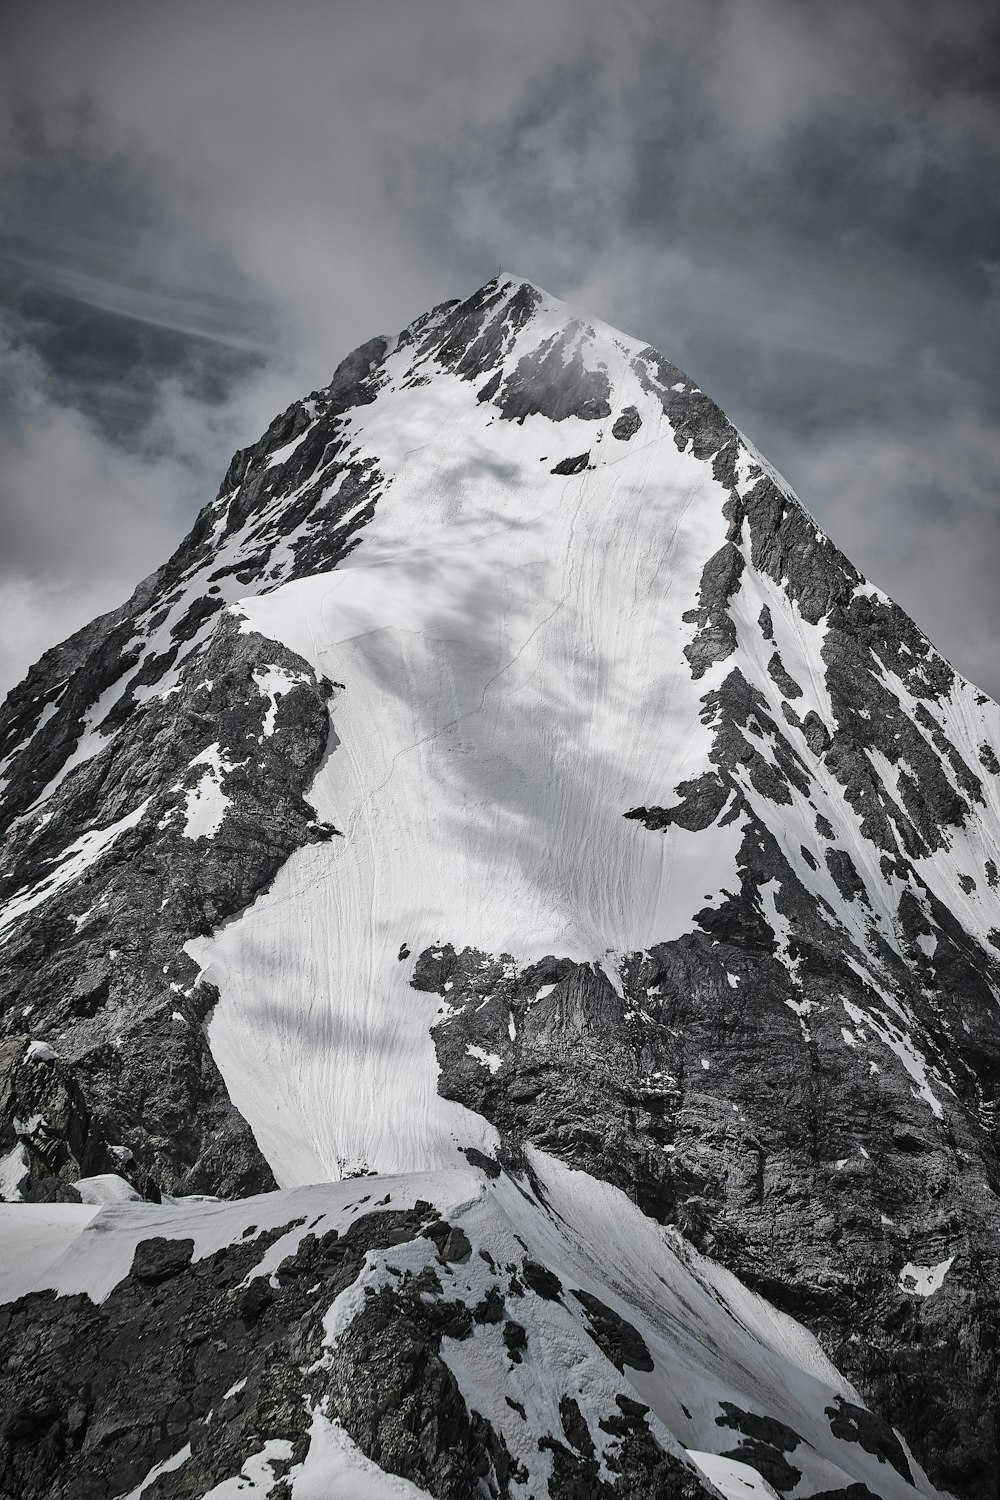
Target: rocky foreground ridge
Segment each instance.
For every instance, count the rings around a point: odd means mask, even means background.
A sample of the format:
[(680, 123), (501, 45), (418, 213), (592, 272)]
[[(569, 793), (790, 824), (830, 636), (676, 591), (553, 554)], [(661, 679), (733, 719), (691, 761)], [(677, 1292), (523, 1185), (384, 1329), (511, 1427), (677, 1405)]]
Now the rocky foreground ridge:
[(15, 1496), (207, 1496), (242, 1472), (257, 1493), (470, 1496), (739, 1495), (997, 1495), (1000, 1282), (996, 1102), (1000, 1071), (1000, 715), (834, 547), (759, 454), (697, 386), (649, 347), (574, 314), (529, 284), (505, 277), (361, 348), (240, 455), (176, 554), (121, 607), (44, 656), (1, 710), (0, 1133), (6, 1365), (0, 1464)]

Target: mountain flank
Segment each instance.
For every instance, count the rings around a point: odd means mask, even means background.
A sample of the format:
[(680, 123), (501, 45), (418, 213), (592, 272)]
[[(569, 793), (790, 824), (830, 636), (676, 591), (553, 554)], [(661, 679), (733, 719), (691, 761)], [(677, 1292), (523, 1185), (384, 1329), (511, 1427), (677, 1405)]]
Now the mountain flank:
[(173, 556), (120, 607), (44, 655), (0, 711), (0, 1224), (7, 1365), (0, 1463), (16, 1497), (224, 1497), (230, 1482), (285, 1500), (329, 1494), (540, 1497), (759, 1495), (853, 1499), (998, 1495), (1000, 931), (1000, 709), (947, 664), (913, 622), (837, 550), (776, 472), (703, 391), (652, 348), (569, 308), (521, 278), (505, 276), (361, 347), (241, 453)]

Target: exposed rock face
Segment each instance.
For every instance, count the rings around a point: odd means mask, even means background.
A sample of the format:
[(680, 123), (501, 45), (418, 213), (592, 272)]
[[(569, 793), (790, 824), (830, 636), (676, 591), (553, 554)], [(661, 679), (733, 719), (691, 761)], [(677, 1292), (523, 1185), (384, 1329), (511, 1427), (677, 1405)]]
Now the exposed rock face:
[[(991, 1441), (988, 1412), (996, 1386), (996, 1179), (986, 1175), (983, 1132), (956, 1106), (939, 1122), (903, 1080), (881, 1073), (877, 1092), (867, 1089), (844, 1055), (842, 1001), (861, 1007), (873, 1001), (848, 965), (804, 947), (798, 987), (774, 955), (747, 947), (747, 921), (738, 919), (732, 934), (696, 935), (631, 956), (621, 965), (622, 997), (601, 971), (554, 958), (519, 970), (512, 959), (488, 962), (474, 949), (418, 963), (416, 982), (446, 993), (450, 1015), (434, 1031), (443, 1092), (492, 1120), (505, 1136), (531, 1143), (622, 1188), (652, 1217), (675, 1226), (778, 1306), (807, 1324), (870, 1404), (903, 1430), (924, 1464), (960, 1493), (970, 1478), (985, 1486), (989, 1469), (978, 1457)], [(936, 1266), (950, 1257), (954, 1261), (934, 1297), (918, 1297), (900, 1276), (906, 1263)]]
[[(81, 1132), (94, 1121), (106, 1142), (128, 1152), (126, 1176), (143, 1190), (247, 1192), (274, 1183), (244, 1123), (234, 1112), (205, 1041), (203, 1023), (215, 999), (181, 945), (248, 904), (298, 845), (335, 834), (320, 825), (302, 796), (327, 745), (329, 684), (318, 684), (310, 668), (274, 643), (243, 634), (231, 616), (220, 623), (206, 649), (181, 669), (174, 691), (151, 696), (129, 712), (128, 723), (66, 777), (37, 814), (29, 813), (7, 833), (5, 867), (10, 931), (0, 959), (7, 1027), (45, 1036), (71, 1074)], [(91, 1146), (89, 1166), (114, 1171), (106, 1150)], [(274, 681), (276, 700), (264, 691)]]
[(0, 1043), (0, 1149), (4, 1163), (3, 1182), (6, 1197), (32, 1201), (80, 1201), (72, 1182), (93, 1172), (114, 1169), (107, 1146), (93, 1126), (90, 1113), (74, 1072), (46, 1044), (32, 1043), (28, 1036), (14, 1036)]
[[(296, 1182), (316, 1178), (315, 1162), (384, 1173), (377, 1116), (398, 1109), (397, 1135), (428, 1140), (426, 1167), (464, 1155), (489, 1180), (535, 1195), (531, 1149), (613, 1186), (810, 1330), (871, 1410), (828, 1392), (823, 1423), (877, 1468), (817, 1469), (799, 1424), (726, 1395), (696, 1442), (786, 1494), (905, 1496), (927, 1488), (910, 1455), (947, 1491), (981, 1500), (996, 1496), (1000, 1326), (1000, 1027), (1000, 710), (956, 675), (902, 611), (864, 581), (707, 395), (655, 351), (566, 312), (531, 285), (502, 279), (363, 346), (241, 454), (176, 554), (119, 609), (46, 654), (1, 710), (0, 1198), (29, 1205), (70, 1203), (109, 1173), (151, 1200), (196, 1192), (235, 1198), (277, 1185), (257, 1138), (318, 1142)], [(545, 1304), (568, 1309), (610, 1370), (660, 1376), (638, 1316), (567, 1280), (540, 1248), (467, 1297), (444, 1284), (471, 1253), (470, 1232), (423, 1209), (372, 1213), (326, 1240), (299, 1237), (272, 1281), (246, 1277), (267, 1247), (256, 1238), (192, 1259), (183, 1236), (149, 1237), (105, 1303), (34, 1295), (8, 1312), (18, 1417), (6, 1428), (7, 1465), (24, 1495), (118, 1496), (190, 1442), (192, 1454), (149, 1493), (199, 1496), (255, 1453), (282, 1500), (308, 1449), (311, 1413), (328, 1409), (369, 1459), (436, 1496), (526, 1495), (535, 1482), (507, 1427), (472, 1404), (450, 1354), (490, 1329), (505, 1377), (534, 1368)], [(698, 1495), (703, 1487), (630, 1386), (591, 1409), (569, 1383), (536, 1443), (551, 1497)], [(338, 1337), (324, 1344), (323, 1317), (391, 1246), (431, 1238), (438, 1262), (370, 1283)], [(251, 1010), (237, 958), (274, 986), (244, 1048), (269, 1047), (287, 1070), (237, 1094), (240, 1017)], [(114, 1362), (153, 1303), (149, 1357), (119, 1410)], [(441, 1001), (425, 1057), (412, 1041), (389, 1093), (403, 1009)], [(363, 1151), (327, 1141), (348, 1087)], [(430, 805), (438, 842), (396, 889)], [(495, 536), (541, 536), (536, 553), (486, 552)], [(474, 893), (435, 906), (454, 861)], [(308, 904), (291, 963), (274, 934)], [(675, 620), (667, 634), (628, 636), (635, 619)], [(215, 940), (234, 917), (246, 923), (243, 949)], [(587, 804), (564, 767), (593, 764)], [(347, 1056), (370, 1058), (371, 1076), (347, 1085)], [(529, 899), (509, 918), (506, 887), (524, 879)], [(211, 1044), (220, 995), (227, 1017), (226, 1048)], [(434, 1091), (460, 1111), (429, 1118)], [(250, 1367), (246, 1400), (223, 1394)], [(390, 794), (419, 761), (408, 800)], [(418, 695), (441, 688), (436, 719)], [(505, 732), (508, 704), (530, 706)], [(671, 751), (649, 771), (661, 732)]]
[[(243, 1468), (247, 1453), (272, 1443), (274, 1478), (281, 1478), (306, 1452), (311, 1410), (338, 1373), (304, 1376), (298, 1369), (322, 1357), (323, 1316), (338, 1293), (356, 1281), (369, 1249), (414, 1238), (421, 1232), (421, 1215), (412, 1212), (363, 1215), (345, 1233), (304, 1234), (295, 1253), (283, 1258), (274, 1277), (243, 1282), (271, 1245), (298, 1226), (293, 1223), (244, 1239), (192, 1264), (193, 1240), (151, 1239), (138, 1243), (131, 1271), (99, 1306), (82, 1294), (68, 1299), (36, 1293), (0, 1313), (5, 1346), (14, 1356), (6, 1364), (2, 1406), (5, 1416), (0, 1455), (6, 1480), (22, 1498), (49, 1496), (57, 1485), (73, 1495), (120, 1495), (139, 1485), (154, 1466), (190, 1445), (191, 1455), (170, 1485), (170, 1494), (192, 1498)], [(394, 1441), (381, 1431), (389, 1412), (366, 1403), (361, 1389), (337, 1407), (348, 1431), (367, 1421), (367, 1446), (392, 1473), (412, 1473), (420, 1455), (407, 1452), (405, 1423)], [(458, 1397), (448, 1439), (473, 1441), (470, 1415)], [(433, 1380), (425, 1380), (412, 1393), (434, 1410)], [(422, 1323), (428, 1321), (416, 1292), (410, 1293), (406, 1304)], [(406, 1316), (400, 1307), (396, 1321), (398, 1372), (406, 1368), (398, 1337)], [(436, 1494), (463, 1493), (438, 1487)], [(364, 1327), (378, 1318), (369, 1311)]]

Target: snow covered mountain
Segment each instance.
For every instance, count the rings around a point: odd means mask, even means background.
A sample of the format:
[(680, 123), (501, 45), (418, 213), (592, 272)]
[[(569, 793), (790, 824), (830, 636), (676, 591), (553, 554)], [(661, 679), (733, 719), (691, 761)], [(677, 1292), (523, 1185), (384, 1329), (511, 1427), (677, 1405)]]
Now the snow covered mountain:
[(331, 1495), (686, 1496), (690, 1495), (996, 1496), (1000, 1266), (996, 1101), (1000, 1078), (1000, 708), (955, 673), (908, 618), (841, 555), (753, 446), (695, 384), (648, 346), (574, 313), (527, 282), (505, 276), (361, 348), (241, 454), (176, 554), (123, 605), (41, 658), (1, 712), (0, 1145), (1, 1334), (10, 1359), (0, 1460), (13, 1496), (227, 1496), (242, 1488), (295, 1500)]

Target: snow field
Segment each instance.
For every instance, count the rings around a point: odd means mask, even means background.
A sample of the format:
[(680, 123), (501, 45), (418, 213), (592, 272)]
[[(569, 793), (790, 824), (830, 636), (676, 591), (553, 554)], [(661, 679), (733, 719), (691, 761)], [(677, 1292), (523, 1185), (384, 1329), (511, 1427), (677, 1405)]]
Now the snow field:
[[(840, 784), (781, 718), (781, 691), (766, 669), (774, 650), (804, 691), (794, 706), (834, 727), (822, 656), (826, 623), (806, 623), (781, 586), (747, 565), (731, 603), (739, 652), (694, 684), (680, 649), (692, 633), (680, 615), (695, 602), (703, 564), (724, 541), (723, 496), (707, 466), (677, 452), (658, 405), (628, 373), (626, 355), (640, 346), (600, 326), (578, 331), (590, 367), (602, 362), (613, 380), (615, 405), (636, 404), (644, 424), (629, 444), (610, 438), (610, 424), (531, 417), (516, 425), (474, 402), (472, 387), (424, 362), (432, 382), (405, 389), (413, 351), (401, 349), (386, 362), (387, 387), (357, 418), (357, 454), (376, 456), (389, 484), (359, 548), (338, 570), (239, 601), (245, 627), (282, 641), (347, 689), (335, 706), (335, 746), (312, 791), (318, 813), (343, 831), (343, 841), (294, 856), (263, 901), (213, 940), (189, 946), (224, 995), (211, 1027), (216, 1060), (283, 1184), (372, 1167), (398, 1171), (454, 1161), (455, 1145), (482, 1140), (483, 1127), (434, 1099), (435, 1065), (422, 1012), (395, 955), (447, 940), (528, 961), (550, 952), (601, 962), (616, 988), (615, 954), (682, 934), (732, 876), (742, 824), (691, 834), (675, 827), (655, 839), (620, 815), (631, 806), (663, 803), (677, 782), (708, 769), (712, 735), (697, 719), (702, 696), (735, 665), (763, 692), (782, 735), (802, 753), (814, 786), (780, 807), (740, 782), (807, 890), (823, 900), (870, 963), (872, 923), (896, 951), (896, 880), (887, 881)], [(813, 870), (799, 852), (815, 845), (817, 809), (832, 821), (835, 846), (851, 849), (873, 905), (845, 900), (822, 859)], [(981, 880), (971, 899), (936, 857), (933, 879), (949, 905), (974, 906), (975, 926), (985, 934), (983, 868), (990, 835), (973, 832), (952, 840)], [(904, 1026), (875, 1027), (937, 1113), (937, 1102)], [(550, 300), (518, 338), (505, 366), (566, 325), (566, 309)], [(962, 683), (961, 711), (945, 724), (968, 743), (985, 713)], [(549, 473), (558, 458), (590, 446), (592, 470), (567, 478)], [(778, 893), (767, 913), (780, 941), (785, 929)], [(764, 641), (757, 619), (767, 604), (775, 640)], [(747, 443), (739, 465), (746, 484), (757, 451)], [(266, 1079), (292, 1073), (269, 1105)], [(916, 704), (894, 679), (908, 713)]]
[(46, 1285), (45, 1277), (48, 1269), (59, 1261), (100, 1211), (97, 1204), (32, 1204), (0, 1204), (0, 1303), (12, 1301), (30, 1291)]
[(736, 1460), (688, 1449), (688, 1455), (722, 1495), (728, 1500), (758, 1500), (763, 1496), (768, 1500), (779, 1500), (777, 1492), (757, 1471)]
[[(563, 1296), (554, 1302), (525, 1289), (524, 1299), (507, 1300), (507, 1313), (529, 1329), (523, 1363), (511, 1365), (498, 1325), (478, 1324), (471, 1338), (443, 1341), (442, 1352), (469, 1405), (494, 1424), (530, 1476), (520, 1495), (546, 1493), (550, 1460), (537, 1449), (539, 1432), (560, 1433), (559, 1399), (571, 1394), (585, 1413), (598, 1455), (604, 1455), (610, 1438), (598, 1424), (621, 1392), (650, 1406), (649, 1426), (667, 1452), (713, 1452), (739, 1444), (738, 1434), (716, 1423), (721, 1400), (786, 1421), (804, 1440), (791, 1457), (812, 1489), (838, 1488), (860, 1479), (889, 1500), (935, 1493), (917, 1469), (917, 1491), (877, 1458), (832, 1436), (826, 1410), (835, 1396), (860, 1404), (859, 1396), (830, 1363), (813, 1337), (670, 1232), (659, 1229), (619, 1192), (536, 1151), (529, 1152), (543, 1192), (528, 1200), (507, 1177), (490, 1186), (458, 1218), (474, 1248), (468, 1261), (444, 1268), (421, 1242), (370, 1255), (360, 1281), (337, 1299), (327, 1324), (332, 1343), (363, 1304), (363, 1289), (393, 1283), (395, 1273), (433, 1264), (444, 1285), (444, 1295), (474, 1305), (497, 1279), (475, 1251), (482, 1244), (502, 1268), (533, 1258), (559, 1275)], [(638, 1328), (654, 1360), (654, 1371), (616, 1370), (585, 1331), (587, 1316), (571, 1293), (576, 1288), (595, 1295)], [(527, 1422), (505, 1401), (508, 1394), (526, 1408)]]
[[(256, 906), (213, 937), (187, 946), (223, 995), (210, 1027), (213, 1055), (282, 1185), (337, 1176), (363, 1164), (385, 1172), (454, 1163), (458, 1145), (482, 1145), (489, 1129), (436, 1096), (436, 1065), (427, 1032), (434, 1009), (411, 989), (397, 953), (449, 941), (530, 961), (550, 952), (602, 963), (618, 986), (614, 955), (680, 934), (734, 868), (739, 827), (706, 838), (675, 828), (654, 839), (623, 812), (662, 799), (678, 780), (704, 770), (712, 737), (697, 715), (712, 676), (695, 685), (679, 647), (693, 632), (680, 618), (696, 599), (702, 566), (724, 540), (723, 493), (706, 465), (677, 452), (657, 401), (621, 373), (614, 401), (639, 406), (645, 424), (630, 444), (610, 438), (610, 424), (530, 417), (522, 424), (502, 422), (469, 383), (439, 372), (428, 386), (399, 387), (410, 353), (402, 349), (386, 366), (391, 383), (358, 417), (361, 452), (375, 454), (390, 483), (359, 548), (333, 573), (301, 579), (239, 603), (245, 627), (282, 642), (345, 688), (334, 708), (335, 745), (309, 795), (344, 837), (294, 855)], [(548, 472), (559, 459), (590, 446), (594, 470), (568, 478)], [(607, 366), (619, 373), (623, 354), (609, 339)]]
[(361, 1500), (414, 1500), (429, 1493), (402, 1477), (386, 1473), (363, 1454), (340, 1425), (315, 1409), (311, 1415), (310, 1445), (305, 1460), (288, 1473), (292, 1483), (292, 1500)]

